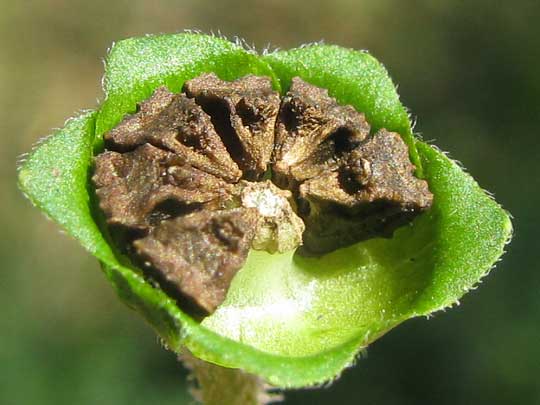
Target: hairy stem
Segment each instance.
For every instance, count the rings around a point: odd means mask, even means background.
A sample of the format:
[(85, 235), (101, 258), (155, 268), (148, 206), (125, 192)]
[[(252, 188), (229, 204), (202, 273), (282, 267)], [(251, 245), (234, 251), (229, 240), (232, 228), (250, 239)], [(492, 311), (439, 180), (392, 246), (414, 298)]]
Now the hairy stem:
[(246, 373), (241, 370), (222, 367), (217, 365), (206, 362), (195, 357), (188, 352), (184, 352), (179, 358), (187, 368), (191, 370), (192, 376), (196, 381), (195, 385), (191, 390), (192, 395), (196, 400), (205, 405), (263, 405), (280, 402), (283, 399), (281, 395), (268, 392), (269, 386), (257, 376)]

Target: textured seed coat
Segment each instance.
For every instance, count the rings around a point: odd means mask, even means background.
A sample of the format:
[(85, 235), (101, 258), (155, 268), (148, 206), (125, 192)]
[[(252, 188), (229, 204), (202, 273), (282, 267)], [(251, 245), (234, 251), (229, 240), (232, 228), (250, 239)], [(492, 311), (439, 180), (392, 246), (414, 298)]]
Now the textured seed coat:
[(432, 196), (425, 181), (415, 178), (407, 147), (399, 135), (383, 129), (372, 135), (363, 114), (351, 107), (339, 105), (326, 91), (295, 77), (287, 94), (281, 98), (272, 88), (270, 78), (247, 76), (232, 82), (223, 81), (213, 74), (205, 74), (185, 83), (183, 93), (173, 94), (164, 87), (158, 88), (151, 97), (140, 104), (137, 112), (128, 116), (116, 127), (104, 135), (107, 150), (95, 158), (94, 183), (101, 207), (112, 229), (121, 229), (126, 252), (149, 267), (153, 276), (182, 300), (187, 300), (206, 313), (212, 313), (224, 299), (233, 277), (244, 264), (250, 249), (266, 250), (272, 253), (292, 250), (303, 244), (303, 251), (312, 254), (322, 254), (374, 236), (391, 236), (394, 230), (431, 206)]

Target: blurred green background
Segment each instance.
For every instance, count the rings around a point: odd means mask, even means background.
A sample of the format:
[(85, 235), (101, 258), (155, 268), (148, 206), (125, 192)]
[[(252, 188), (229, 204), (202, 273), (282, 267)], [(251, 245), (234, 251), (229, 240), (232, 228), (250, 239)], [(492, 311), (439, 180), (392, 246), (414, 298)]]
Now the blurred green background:
[(146, 33), (175, 32), (190, 28), (241, 36), (260, 49), (267, 46), (287, 48), (318, 40), (370, 51), (385, 64), (398, 86), (403, 101), (417, 121), (416, 131), (463, 163), (472, 175), (515, 216), (515, 238), (498, 268), (455, 308), (426, 319), (415, 319), (402, 325), (372, 345), (366, 356), (329, 388), (286, 393), (286, 404), (540, 404), (540, 270), (537, 265), (540, 198), (538, 131), (540, 124), (540, 4), (539, 0), (490, 1), (348, 0), (291, 2), (286, 0), (157, 1), (0, 0), (0, 202), (1, 254), (0, 297), (0, 404), (190, 404), (184, 382), (186, 373), (172, 354), (162, 349), (150, 327), (117, 300), (94, 259), (26, 202), (15, 186), (17, 156), (30, 150), (32, 144), (81, 108), (94, 108), (101, 94), (102, 59), (113, 41)]

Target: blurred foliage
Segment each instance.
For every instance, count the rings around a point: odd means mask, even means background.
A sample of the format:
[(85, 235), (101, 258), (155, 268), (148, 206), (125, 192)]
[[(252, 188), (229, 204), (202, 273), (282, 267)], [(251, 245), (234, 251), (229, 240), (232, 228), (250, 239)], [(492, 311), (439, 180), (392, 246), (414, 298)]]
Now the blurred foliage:
[(0, 404), (173, 404), (190, 403), (184, 387), (185, 373), (172, 354), (162, 349), (150, 329), (118, 301), (100, 273), (97, 263), (27, 203), (15, 187), (15, 160), (39, 138), (59, 126), (81, 106), (94, 107), (100, 94), (101, 60), (112, 41), (144, 33), (171, 32), (192, 28), (241, 36), (261, 50), (268, 45), (287, 48), (318, 40), (370, 51), (385, 64), (398, 86), (402, 99), (418, 120), (416, 130), (459, 159), (484, 188), (496, 192), (497, 198), (515, 217), (516, 236), (504, 259), (478, 290), (467, 295), (460, 306), (429, 320), (419, 319), (407, 322), (371, 346), (366, 357), (328, 389), (288, 392), (286, 404), (528, 404), (540, 402), (540, 274), (533, 252), (538, 243), (533, 229), (539, 225), (540, 183), (537, 132), (540, 122), (540, 24), (540, 4), (537, 0), (491, 1), (370, 0), (301, 1), (274, 0), (102, 1), (61, 0), (13, 2), (0, 0), (0, 135), (4, 144), (0, 147), (1, 241), (2, 274), (0, 278)]

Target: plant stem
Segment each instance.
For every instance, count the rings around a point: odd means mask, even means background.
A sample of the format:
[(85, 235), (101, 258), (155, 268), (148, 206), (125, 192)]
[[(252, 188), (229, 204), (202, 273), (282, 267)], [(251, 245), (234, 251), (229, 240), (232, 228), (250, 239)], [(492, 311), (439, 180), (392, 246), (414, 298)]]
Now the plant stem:
[(269, 387), (262, 379), (254, 375), (246, 373), (239, 369), (226, 368), (198, 359), (189, 353), (185, 352), (179, 358), (187, 368), (191, 370), (192, 376), (197, 382), (196, 387), (191, 389), (191, 393), (196, 400), (205, 405), (264, 405), (278, 402), (282, 400), (282, 395), (267, 392)]

